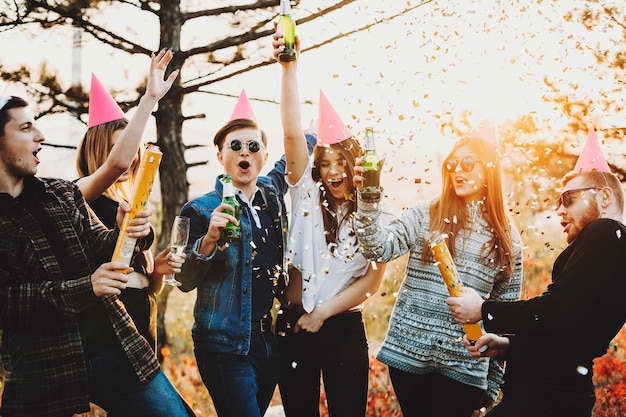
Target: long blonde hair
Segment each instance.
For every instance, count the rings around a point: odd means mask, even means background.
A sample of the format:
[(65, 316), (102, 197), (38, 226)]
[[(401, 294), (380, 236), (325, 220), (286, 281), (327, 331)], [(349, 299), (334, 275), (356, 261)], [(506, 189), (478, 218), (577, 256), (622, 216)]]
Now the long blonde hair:
[[(128, 119), (121, 119), (94, 126), (88, 129), (78, 147), (76, 163), (76, 169), (80, 178), (91, 175), (100, 167), (104, 164), (110, 153), (111, 147), (110, 143), (112, 135), (117, 131), (125, 128), (128, 124)], [(128, 181), (120, 182), (116, 181), (104, 192), (106, 196), (119, 202), (120, 200), (128, 201), (132, 192), (132, 187), (138, 169), (139, 163), (133, 166)]]
[[(486, 177), (486, 197), (483, 202), (486, 213), (486, 219), (493, 237), (489, 243), (489, 249), (485, 254), (486, 258), (493, 257), (507, 277), (511, 275), (513, 268), (513, 244), (511, 234), (511, 224), (504, 207), (500, 161), (496, 149), (495, 144), (482, 138), (469, 136), (460, 139), (446, 158), (446, 160), (458, 149), (464, 146), (468, 146), (483, 165)], [(469, 220), (465, 201), (456, 195), (450, 175), (446, 170), (442, 165), (442, 193), (431, 203), (429, 211), (430, 218), (429, 231), (447, 234), (451, 238), (446, 241), (454, 259), (456, 251), (454, 238), (467, 225)], [(425, 262), (431, 258), (429, 245), (425, 244), (423, 249), (421, 261)]]

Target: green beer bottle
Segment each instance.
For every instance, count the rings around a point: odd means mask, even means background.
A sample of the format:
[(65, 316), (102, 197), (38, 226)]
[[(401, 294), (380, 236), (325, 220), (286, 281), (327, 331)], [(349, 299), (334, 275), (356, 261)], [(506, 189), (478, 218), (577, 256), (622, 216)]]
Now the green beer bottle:
[(380, 160), (377, 154), (375, 147), (374, 132), (372, 127), (366, 127), (365, 132), (364, 162), (361, 166), (365, 169), (364, 176), (364, 181), (361, 193), (362, 200), (380, 200)]
[(291, 15), (290, 0), (280, 0), (280, 15), (277, 24), (277, 31), (283, 34), (284, 44), (284, 49), (278, 56), (279, 60), (285, 62), (296, 60), (295, 33), (295, 22)]
[[(225, 174), (223, 180), (223, 196), (222, 203), (230, 205), (234, 208), (234, 212), (230, 210), (225, 210), (224, 212), (233, 216), (238, 220), (240, 219), (240, 205), (235, 196), (235, 193), (230, 174)], [(225, 242), (234, 242), (240, 240), (241, 236), (241, 229), (240, 225), (235, 225), (231, 222), (229, 222), (223, 232), (222, 237)]]

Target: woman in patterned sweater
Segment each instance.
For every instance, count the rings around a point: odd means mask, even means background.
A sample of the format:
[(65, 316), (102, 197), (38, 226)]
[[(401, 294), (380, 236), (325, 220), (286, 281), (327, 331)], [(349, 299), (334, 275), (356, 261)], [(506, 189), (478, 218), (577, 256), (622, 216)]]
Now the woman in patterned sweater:
[[(391, 316), (387, 334), (377, 358), (389, 366), (390, 377), (404, 416), (471, 416), (474, 410), (496, 399), (503, 373), (503, 364), (493, 359), (472, 359), (463, 345), (463, 327), (455, 322), (445, 303), (449, 293), (430, 251), (433, 238), (444, 234), (463, 283), (483, 296), (498, 300), (518, 300), (520, 293), (522, 275), (521, 266), (521, 246), (519, 234), (505, 212), (502, 193), (500, 165), (494, 143), (479, 137), (467, 137), (458, 141), (444, 163), (442, 170), (442, 193), (432, 201), (424, 201), (403, 212), (400, 217), (384, 228), (379, 224), (380, 204), (359, 201), (355, 228), (365, 257), (380, 262), (388, 262), (408, 252), (410, 256), (404, 280)], [(357, 186), (362, 178), (356, 177)]]

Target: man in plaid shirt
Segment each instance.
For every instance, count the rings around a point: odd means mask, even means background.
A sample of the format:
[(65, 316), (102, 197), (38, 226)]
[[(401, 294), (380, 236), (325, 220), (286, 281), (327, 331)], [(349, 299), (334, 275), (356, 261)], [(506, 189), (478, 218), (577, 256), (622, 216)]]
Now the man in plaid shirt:
[[(139, 333), (123, 305), (117, 297), (126, 286), (128, 268), (123, 263), (109, 262), (120, 230), (107, 230), (87, 206), (75, 183), (59, 179), (35, 177), (39, 160), (37, 156), (45, 139), (27, 108), (28, 103), (19, 97), (0, 97), (0, 326), (2, 330), (0, 357), (5, 373), (1, 415), (5, 417), (22, 416), (67, 416), (88, 411), (90, 402), (100, 405), (111, 415), (146, 416), (187, 416), (181, 400), (161, 370), (152, 348)], [(146, 210), (129, 223), (128, 236), (138, 238), (138, 244), (149, 247), (153, 237), (150, 233), (150, 211)], [(130, 207), (123, 203), (118, 213), (118, 225)]]

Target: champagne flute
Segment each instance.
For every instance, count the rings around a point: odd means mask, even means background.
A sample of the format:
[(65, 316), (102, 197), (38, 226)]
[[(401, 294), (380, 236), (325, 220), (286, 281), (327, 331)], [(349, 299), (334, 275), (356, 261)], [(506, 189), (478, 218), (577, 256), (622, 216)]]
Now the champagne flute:
[[(185, 251), (189, 238), (190, 220), (188, 217), (180, 216), (176, 216), (174, 220), (170, 240), (170, 252), (174, 254), (180, 254)], [(167, 274), (164, 280), (164, 284), (175, 286), (183, 285), (175, 279), (175, 274)]]

